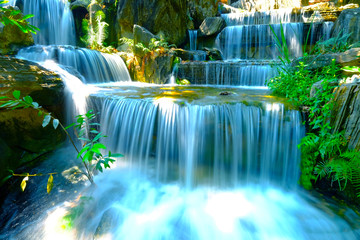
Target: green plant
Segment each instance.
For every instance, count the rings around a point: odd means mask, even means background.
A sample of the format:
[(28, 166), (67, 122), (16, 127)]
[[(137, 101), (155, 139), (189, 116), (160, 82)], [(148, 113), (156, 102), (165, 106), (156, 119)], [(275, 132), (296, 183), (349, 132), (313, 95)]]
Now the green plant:
[(353, 34), (338, 34), (337, 36), (329, 39), (322, 42), (318, 42), (317, 45), (317, 52), (322, 54), (327, 53), (333, 53), (344, 52), (350, 49), (354, 45), (350, 45), (348, 42), (349, 37)]
[[(20, 91), (14, 90), (12, 98), (5, 96), (0, 96), (0, 108), (5, 108), (13, 110), (19, 108), (32, 108), (38, 111), (38, 117), (44, 116), (43, 117), (42, 127), (45, 127), (51, 123), (54, 129), (58, 129), (58, 125), (65, 132), (77, 153), (77, 159), (81, 159), (86, 171), (80, 173), (85, 175), (91, 183), (94, 183), (93, 178), (96, 171), (104, 172), (103, 170), (110, 167), (110, 163), (113, 163), (117, 157), (121, 157), (124, 155), (118, 154), (112, 154), (110, 150), (106, 155), (101, 152), (108, 148), (100, 142), (102, 138), (107, 137), (97, 130), (99, 123), (94, 122), (96, 115), (90, 110), (85, 114), (76, 116), (76, 122), (64, 127), (59, 120), (55, 118), (49, 113), (45, 112), (39, 104), (33, 100), (30, 96), (20, 97)], [(24, 177), (21, 184), (23, 192), (29, 177), (49, 175), (47, 187), (48, 194), (51, 190), (53, 185), (53, 175), (57, 173), (37, 174), (28, 174), (30, 173), (16, 174), (10, 170), (11, 175), (2, 180), (5, 181), (13, 176), (19, 176)], [(74, 133), (81, 144), (82, 148), (79, 150), (74, 140), (71, 136), (67, 129), (74, 127)]]
[[(0, 21), (4, 26), (9, 25), (16, 25), (22, 32), (26, 33), (30, 32), (36, 34), (36, 31), (39, 31), (40, 29), (32, 25), (27, 22), (27, 18), (28, 19), (35, 16), (31, 14), (29, 14), (22, 16), (21, 12), (20, 10), (16, 10), (12, 7), (4, 8), (6, 7), (0, 7)], [(0, 0), (0, 5), (4, 4), (9, 2), (6, 0)]]

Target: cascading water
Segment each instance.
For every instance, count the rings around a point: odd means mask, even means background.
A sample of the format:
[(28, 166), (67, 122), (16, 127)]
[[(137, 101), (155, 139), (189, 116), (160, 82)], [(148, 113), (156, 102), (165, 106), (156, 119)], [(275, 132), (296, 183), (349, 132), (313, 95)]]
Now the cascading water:
[[(234, 59), (276, 59), (280, 55), (275, 44), (276, 42), (275, 37), (269, 25), (241, 25), (237, 26), (226, 27), (217, 37), (217, 44), (225, 59), (229, 60)], [(275, 24), (271, 26), (279, 40), (282, 41), (281, 36), (281, 29), (283, 29), (290, 55), (293, 57), (301, 56), (302, 50), (302, 41), (303, 23), (285, 23), (283, 24)]]
[(131, 79), (124, 63), (120, 56), (112, 54), (107, 54), (96, 51), (83, 48), (78, 48), (71, 46), (38, 46), (40, 45), (22, 49), (18, 52), (17, 57), (39, 62), (43, 62), (48, 60), (52, 60), (62, 65), (72, 67), (82, 75), (87, 83), (116, 82), (121, 82), (131, 81)]
[(198, 30), (188, 30), (189, 36), (190, 47), (190, 51), (196, 51), (197, 49), (197, 36)]
[(39, 28), (40, 30), (40, 34), (33, 35), (36, 44), (42, 44), (47, 45), (51, 44), (62, 45), (76, 45), (75, 36), (75, 28), (73, 16), (70, 10), (68, 0), (23, 0), (24, 8), (24, 14), (32, 14), (36, 16), (29, 19), (29, 23)]
[(179, 66), (178, 75), (179, 78), (186, 78), (194, 84), (226, 85), (247, 86), (265, 86), (265, 81), (270, 78), (275, 76), (277, 72), (276, 68), (269, 64), (277, 64), (266, 61), (238, 61), (234, 62), (214, 61), (208, 62), (189, 62), (183, 63)]

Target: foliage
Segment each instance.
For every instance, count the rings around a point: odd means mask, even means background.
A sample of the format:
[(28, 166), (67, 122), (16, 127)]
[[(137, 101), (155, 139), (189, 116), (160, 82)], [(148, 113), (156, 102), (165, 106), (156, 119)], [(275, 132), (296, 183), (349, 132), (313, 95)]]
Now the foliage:
[(275, 40), (275, 45), (281, 55), (279, 57), (280, 61), (285, 65), (291, 63), (290, 55), (285, 36), (284, 29), (282, 23), (280, 23), (280, 39), (275, 32), (275, 31), (271, 25), (269, 25), (270, 28)]
[[(98, 171), (103, 172), (103, 170), (110, 167), (110, 163), (114, 162), (116, 157), (121, 157), (124, 155), (118, 154), (113, 154), (109, 151), (105, 156), (102, 152), (108, 148), (105, 145), (101, 143), (102, 138), (107, 137), (97, 130), (100, 124), (93, 121), (97, 116), (90, 110), (85, 114), (76, 116), (76, 122), (66, 127), (63, 126), (59, 120), (55, 118), (49, 113), (45, 112), (39, 104), (33, 100), (30, 96), (20, 97), (21, 95), (20, 91), (15, 90), (13, 93), (13, 99), (5, 96), (0, 96), (0, 108), (4, 108), (13, 110), (19, 108), (28, 108), (30, 107), (38, 111), (38, 116), (43, 116), (42, 128), (52, 123), (53, 129), (57, 129), (59, 125), (69, 138), (73, 146), (78, 154), (76, 159), (81, 159), (86, 171), (81, 173), (85, 175), (91, 183), (94, 183), (93, 178), (94, 174)], [(17, 174), (10, 170), (11, 174), (2, 180), (5, 181), (14, 176), (24, 177), (21, 183), (21, 188), (24, 192), (29, 177), (49, 175), (47, 186), (47, 191), (49, 194), (53, 186), (53, 175), (58, 173), (36, 174), (31, 174), (27, 173)], [(82, 147), (79, 151), (73, 139), (67, 130), (70, 128), (74, 128), (74, 132), (78, 140), (82, 145)]]
[[(22, 16), (21, 12), (20, 10), (16, 10), (12, 7), (4, 8), (6, 7), (0, 7), (0, 22), (4, 25), (16, 25), (22, 32), (26, 33), (30, 32), (36, 34), (36, 31), (40, 31), (38, 30), (40, 29), (32, 25), (27, 22), (27, 18), (28, 19), (35, 16), (31, 14), (29, 14)], [(8, 3), (8, 1), (0, 0), (0, 5), (3, 4)]]
[(127, 45), (129, 48), (133, 53), (138, 52), (139, 52), (143, 55), (148, 55), (146, 54), (152, 55), (155, 53), (164, 53), (170, 49), (172, 47), (177, 47), (173, 44), (170, 44), (163, 39), (160, 39), (152, 38), (147, 46), (143, 43), (134, 43), (134, 39), (130, 39), (125, 37), (119, 39), (120, 46), (121, 45)]

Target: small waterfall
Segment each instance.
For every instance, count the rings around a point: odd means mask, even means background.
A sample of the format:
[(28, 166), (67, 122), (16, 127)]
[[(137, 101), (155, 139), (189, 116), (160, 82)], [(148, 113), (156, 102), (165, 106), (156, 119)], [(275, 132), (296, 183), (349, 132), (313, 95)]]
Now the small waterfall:
[(302, 22), (302, 15), (293, 13), (293, 9), (276, 9), (278, 10), (273, 10), (261, 12), (247, 12), (239, 13), (221, 14), (221, 16), (226, 22), (228, 26), (245, 25), (268, 24), (275, 24), (295, 22)]
[(226, 85), (249, 86), (265, 86), (265, 81), (270, 78), (275, 76), (277, 74), (277, 70), (271, 65), (275, 64), (268, 61), (248, 61), (244, 62), (216, 61), (212, 61), (208, 62), (187, 62), (180, 64), (178, 78), (186, 79), (195, 84), (218, 85)]
[(329, 21), (322, 23), (322, 30), (321, 28), (322, 34), (322, 39), (323, 41), (326, 40), (330, 39), (331, 35), (331, 31), (334, 25), (334, 22), (330, 21)]
[(197, 36), (198, 30), (188, 30), (189, 36), (190, 47), (190, 51), (196, 51), (197, 49)]
[(43, 62), (47, 60), (52, 60), (62, 65), (72, 67), (78, 71), (84, 78), (87, 84), (88, 83), (117, 82), (131, 81), (128, 71), (125, 64), (120, 56), (113, 54), (107, 54), (96, 51), (83, 48), (78, 48), (71, 46), (40, 46), (39, 45), (21, 49), (18, 53), (17, 57), (39, 62)]
[[(238, 26), (234, 26), (226, 27), (218, 36), (216, 41), (219, 49), (220, 49), (225, 59), (231, 60), (232, 59), (276, 59), (280, 54), (276, 48), (274, 35), (268, 25), (240, 25)], [(284, 33), (289, 51), (292, 57), (296, 57), (301, 56), (302, 51), (303, 27), (303, 23), (286, 23), (284, 24), (277, 24), (271, 25), (277, 37), (281, 40), (281, 26), (283, 27)]]
[(29, 19), (29, 23), (39, 28), (41, 30), (34, 36), (34, 40), (36, 44), (40, 44), (47, 45), (51, 44), (62, 45), (76, 45), (75, 36), (75, 29), (73, 16), (71, 11), (69, 7), (69, 0), (24, 0), (24, 14), (31, 14), (35, 15), (34, 17)]
[[(198, 181), (204, 180), (216, 185), (230, 184), (236, 186), (241, 183), (251, 184), (258, 181), (261, 185), (278, 184), (284, 187), (296, 188), (298, 176), (299, 152), (297, 145), (304, 131), (301, 121), (301, 117), (298, 111), (288, 110), (280, 103), (266, 103), (245, 94), (255, 94), (250, 91), (234, 90), (234, 96), (223, 99), (230, 102), (236, 99), (247, 103), (223, 103), (218, 89), (212, 94), (206, 91), (211, 98), (210, 102), (200, 99), (189, 104), (185, 98), (171, 98), (171, 90), (162, 90), (156, 98), (135, 99), (117, 96), (107, 97), (98, 96), (95, 100), (97, 106), (101, 111), (101, 120), (102, 130), (108, 137), (107, 143), (114, 151), (124, 153), (128, 161), (143, 169), (152, 169), (156, 179), (161, 180), (180, 179), (186, 186), (191, 187)], [(207, 89), (185, 88), (176, 90), (180, 96), (194, 92), (198, 93)], [(199, 171), (204, 173), (203, 180), (199, 179)]]

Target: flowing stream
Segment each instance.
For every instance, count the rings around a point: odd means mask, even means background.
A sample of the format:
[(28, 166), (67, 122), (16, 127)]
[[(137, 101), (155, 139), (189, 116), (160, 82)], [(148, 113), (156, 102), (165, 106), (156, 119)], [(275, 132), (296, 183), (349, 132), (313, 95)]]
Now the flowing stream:
[[(326, 201), (301, 189), (297, 183), (300, 173), (300, 151), (297, 146), (305, 133), (302, 115), (283, 99), (271, 96), (264, 83), (266, 74), (276, 75), (269, 65), (264, 65), (265, 56), (258, 54), (251, 75), (240, 70), (236, 78), (222, 74), (233, 62), (217, 63), (211, 69), (218, 67), (223, 69), (215, 73), (214, 82), (203, 80), (196, 85), (188, 86), (144, 84), (132, 82), (120, 56), (104, 54), (91, 50), (59, 45), (37, 45), (20, 51), (17, 57), (39, 62), (44, 66), (59, 73), (65, 82), (68, 91), (67, 112), (70, 118), (89, 109), (99, 112), (100, 131), (109, 136), (103, 141), (112, 151), (124, 154), (111, 168), (95, 177), (95, 185), (91, 185), (79, 176), (72, 176), (68, 171), (75, 165), (80, 165), (75, 159), (76, 154), (69, 146), (59, 149), (35, 170), (41, 172), (56, 171), (61, 173), (54, 177), (55, 186), (51, 194), (47, 195), (45, 189), (47, 178), (31, 178), (24, 193), (11, 193), (3, 204), (0, 223), (0, 239), (127, 239), (131, 240), (198, 239), (244, 239), (248, 240), (281, 239), (315, 240), (324, 239), (360, 239), (358, 217), (352, 210), (340, 206), (334, 201)], [(267, 38), (269, 27), (252, 19), (250, 25), (238, 27), (228, 26), (218, 37), (225, 50), (227, 58), (249, 58), (248, 49), (244, 56), (240, 47), (261, 46), (250, 42)], [(47, 4), (59, 4), (61, 16), (55, 18), (49, 13), (46, 23), (50, 26), (60, 19), (69, 17), (68, 1), (52, 0)], [(276, 19), (288, 19), (293, 29), (298, 29), (299, 24), (290, 22), (290, 17), (282, 12), (282, 17), (272, 17), (276, 27)], [(29, 9), (38, 7), (45, 10), (47, 5), (39, 5), (33, 2)], [(291, 32), (286, 41), (296, 41)], [(254, 30), (262, 29), (265, 38)], [(71, 22), (66, 22), (66, 29), (71, 29)], [(56, 42), (39, 42), (43, 44), (60, 44)], [(300, 46), (300, 42), (294, 42), (295, 50)], [(53, 28), (49, 33), (57, 34)]]

